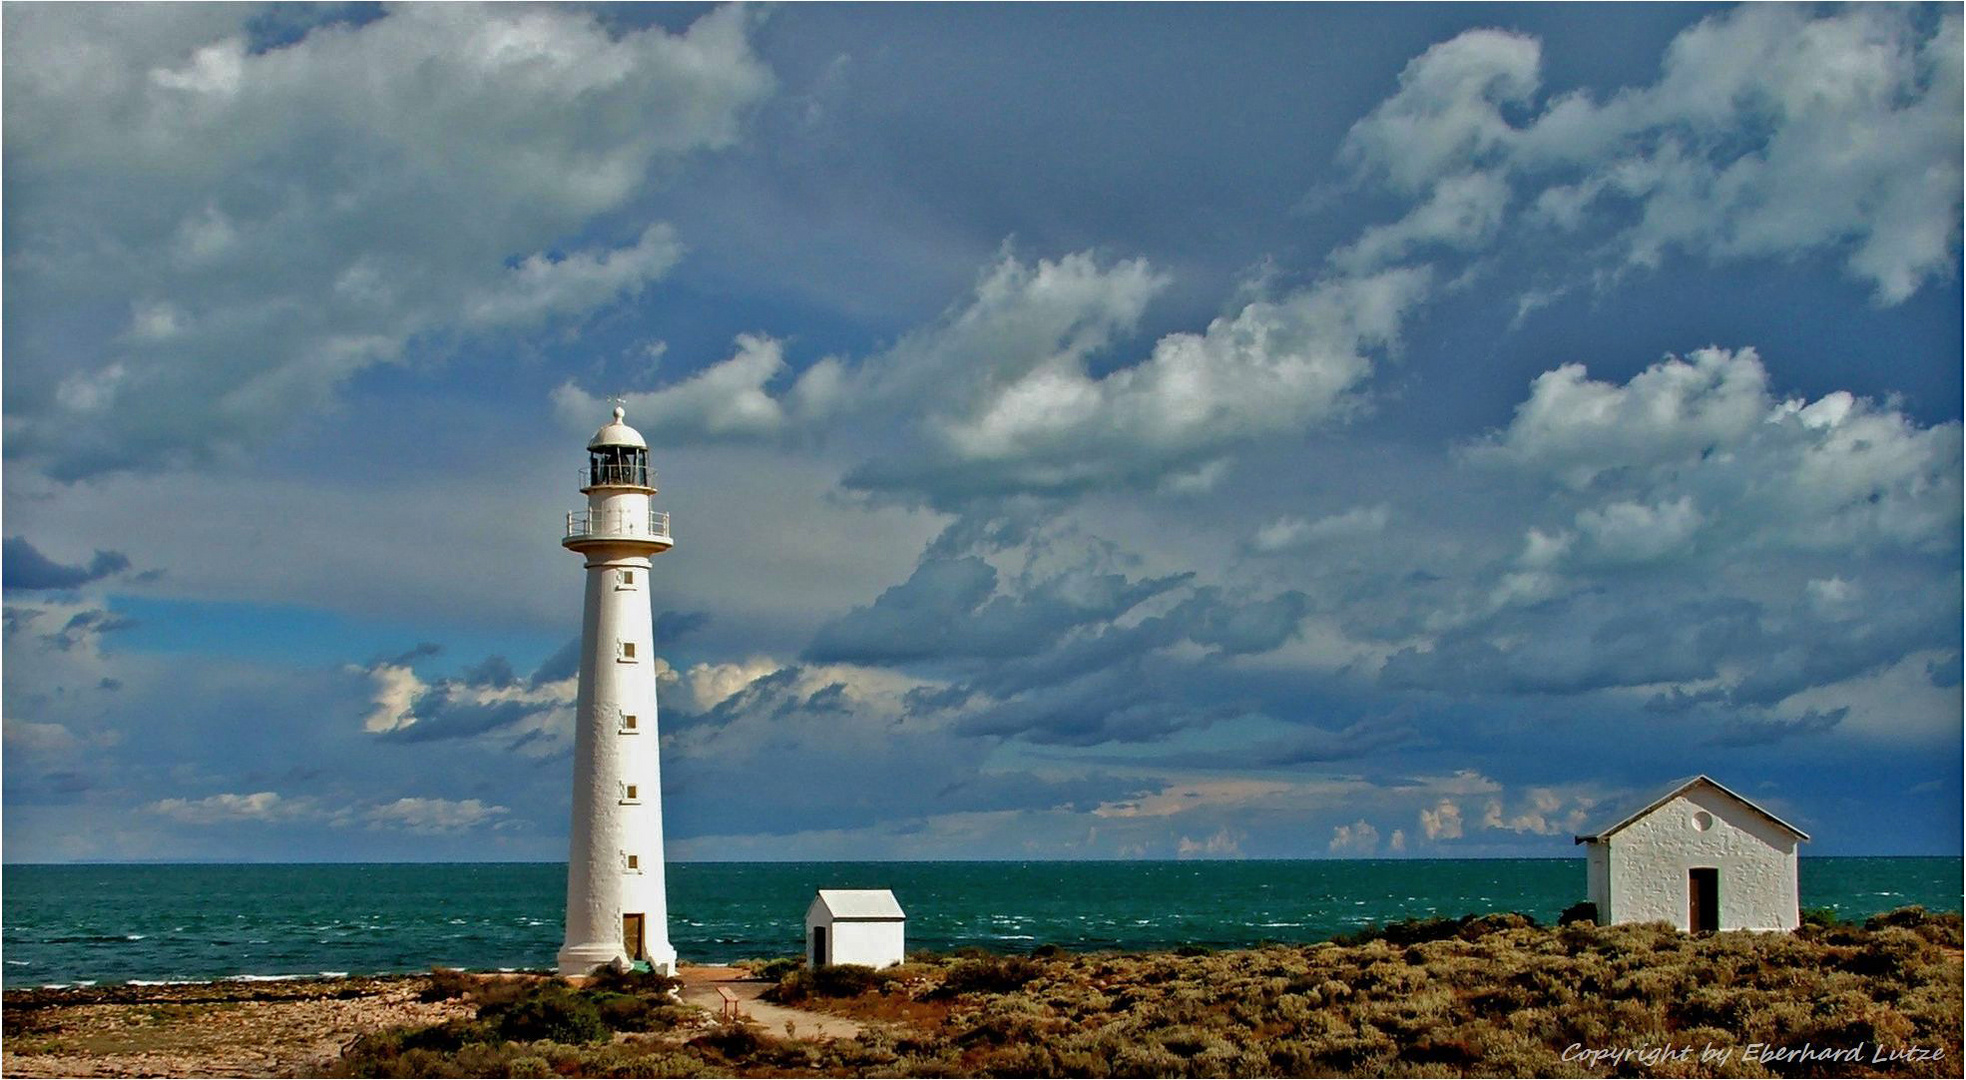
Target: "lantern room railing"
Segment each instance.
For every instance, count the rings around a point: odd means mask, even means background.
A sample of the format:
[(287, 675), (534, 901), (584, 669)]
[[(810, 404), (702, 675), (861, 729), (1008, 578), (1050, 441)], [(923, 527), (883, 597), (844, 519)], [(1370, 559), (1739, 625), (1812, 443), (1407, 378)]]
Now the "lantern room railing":
[(623, 537), (652, 539), (666, 541), (670, 540), (670, 515), (662, 511), (648, 511), (646, 515), (617, 510), (607, 511), (583, 510), (567, 512), (565, 522), (565, 539)]

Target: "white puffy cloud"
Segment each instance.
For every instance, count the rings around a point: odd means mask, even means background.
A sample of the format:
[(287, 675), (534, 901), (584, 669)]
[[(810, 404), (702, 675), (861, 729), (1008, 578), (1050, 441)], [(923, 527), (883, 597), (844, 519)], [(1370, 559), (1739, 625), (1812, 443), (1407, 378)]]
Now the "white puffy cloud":
[(317, 812), (312, 802), (285, 799), (273, 791), (261, 791), (247, 794), (223, 793), (197, 799), (169, 798), (150, 803), (146, 810), (186, 824), (209, 825), (243, 821), (271, 822), (311, 816)]
[[(1138, 258), (1105, 264), (1089, 252), (1026, 263), (1007, 252), (982, 274), (971, 296), (940, 319), (857, 363), (827, 357), (792, 379), (778, 342), (759, 335), (741, 336), (735, 355), (659, 390), (628, 396), (632, 413), (676, 440), (831, 436), (864, 458), (846, 477), (848, 487), (908, 493), (939, 505), (1004, 494), (1077, 492), (1109, 483), (1203, 492), (1225, 473), (1228, 453), (1250, 441), (1340, 422), (1360, 410), (1376, 354), (1396, 345), (1403, 320), (1429, 289), (1429, 273), (1411, 267), (1328, 279), (1278, 297), (1247, 302), (1197, 332), (1167, 333), (1139, 361), (1095, 375), (1092, 363), (1132, 330), (1169, 279)], [(570, 428), (590, 425), (600, 406), (593, 395), (570, 382), (554, 392), (556, 408)]]
[(1364, 856), (1369, 856), (1377, 852), (1380, 836), (1376, 827), (1362, 819), (1351, 823), (1334, 826), (1326, 849), (1331, 853)]
[(1211, 322), (1205, 331), (1168, 333), (1142, 361), (1096, 376), (1087, 369), (1092, 348), (1130, 322), (1157, 282), (1134, 263), (1103, 270), (1084, 256), (1028, 268), (1007, 260), (993, 273), (971, 308), (877, 361), (874, 368), (951, 370), (977, 346), (973, 330), (985, 318), (1024, 324), (1024, 310), (1051, 306), (1050, 277), (1075, 278), (1080, 293), (1112, 297), (1090, 284), (1101, 279), (1133, 286), (1118, 292), (1131, 302), (1089, 309), (1081, 319), (1058, 321), (1059, 334), (1026, 353), (993, 350), (959, 393), (930, 396), (927, 415), (917, 427), (920, 457), (871, 461), (849, 476), (849, 483), (870, 488), (910, 487), (943, 498), (1010, 492), (1071, 492), (1102, 484), (1153, 483), (1190, 471), (1251, 440), (1341, 421), (1362, 406), (1361, 392), (1374, 367), (1373, 354), (1396, 343), (1404, 315), (1427, 292), (1427, 273), (1406, 268), (1361, 278), (1334, 278), (1272, 300), (1253, 301)]
[(1454, 800), (1443, 798), (1431, 808), (1420, 810), (1418, 817), (1422, 829), (1429, 840), (1448, 840), (1460, 838), (1463, 834), (1462, 814), (1459, 806)]
[(325, 402), (357, 371), (407, 358), (418, 343), (580, 316), (635, 293), (670, 269), (682, 250), (671, 227), (656, 222), (623, 236), (595, 223), (626, 204), (686, 154), (732, 144), (746, 108), (768, 93), (773, 80), (747, 42), (748, 14), (730, 8), (707, 14), (685, 32), (614, 28), (576, 9), (408, 5), (367, 21), (318, 24), (288, 43), (255, 47), (242, 10), (9, 8), (5, 17), (5, 148), (8, 163), (9, 447), (67, 478), (120, 468), (139, 460), (194, 458), (259, 439)]
[(1197, 840), (1183, 835), (1178, 842), (1176, 850), (1177, 857), (1181, 859), (1215, 859), (1244, 857), (1240, 846), (1245, 837), (1224, 827), (1204, 840)]
[(1956, 544), (1960, 519), (1961, 436), (1958, 423), (1923, 426), (1895, 408), (1838, 391), (1813, 401), (1776, 397), (1767, 371), (1756, 351), (1708, 348), (1683, 359), (1668, 357), (1620, 385), (1589, 379), (1582, 365), (1568, 365), (1538, 377), (1509, 425), (1469, 448), (1473, 461), (1558, 480), (1596, 503), (1578, 511), (1573, 525), (1589, 544), (1578, 548), (1557, 533), (1531, 533), (1525, 564), (1550, 565), (1564, 556), (1622, 562), (1653, 560), (1684, 546), (1701, 530), (1720, 530), (1729, 546), (1857, 551), (1883, 545), (1935, 552)]
[[(838, 363), (822, 363), (809, 369), (787, 389), (783, 402), (767, 388), (788, 374), (782, 343), (765, 335), (739, 335), (736, 351), (730, 358), (710, 365), (675, 384), (656, 391), (622, 394), (625, 410), (646, 436), (665, 445), (688, 441), (767, 437), (783, 433), (791, 423), (822, 420), (837, 402)], [(555, 389), (552, 399), (561, 421), (573, 430), (593, 426), (595, 416), (607, 415), (602, 401), (570, 381)]]
[(375, 828), (398, 828), (417, 833), (443, 833), (467, 830), (496, 820), (510, 812), (507, 807), (487, 804), (478, 799), (451, 800), (439, 798), (405, 797), (371, 808), (361, 816)]
[(1807, 7), (1747, 5), (1703, 20), (1673, 40), (1656, 81), (1597, 102), (1582, 91), (1557, 97), (1518, 123), (1510, 118), (1532, 108), (1540, 85), (1540, 47), (1533, 39), (1494, 30), (1469, 31), (1430, 49), (1407, 65), (1396, 93), (1352, 127), (1344, 152), (1365, 177), (1380, 178), (1397, 193), (1429, 196), (1397, 224), (1370, 228), (1343, 258), (1363, 265), (1427, 242), (1473, 247), (1496, 233), (1512, 188), (1520, 188), (1529, 226), (1564, 235), (1599, 226), (1613, 234), (1606, 248), (1617, 261), (1653, 268), (1672, 250), (1721, 259), (1831, 252), (1885, 304), (1901, 302), (1929, 281), (1949, 277), (1959, 234), (1961, 62), (1959, 13), (1945, 10), (1930, 20), (1911, 7), (1848, 7), (1818, 17)]

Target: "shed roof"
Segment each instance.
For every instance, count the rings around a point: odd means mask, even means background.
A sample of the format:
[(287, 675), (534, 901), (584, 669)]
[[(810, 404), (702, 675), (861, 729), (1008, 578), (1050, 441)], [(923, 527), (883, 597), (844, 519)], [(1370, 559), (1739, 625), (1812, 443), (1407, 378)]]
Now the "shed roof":
[(1810, 840), (1809, 835), (1752, 801), (1703, 774), (1674, 781), (1661, 790), (1630, 800), (1621, 800), (1613, 804), (1601, 818), (1599, 826), (1575, 837), (1576, 844), (1604, 840), (1681, 794), (1701, 784), (1706, 784), (1801, 840)]
[(892, 892), (884, 889), (822, 889), (817, 891), (816, 902), (821, 905), (836, 919), (905, 920), (905, 915)]

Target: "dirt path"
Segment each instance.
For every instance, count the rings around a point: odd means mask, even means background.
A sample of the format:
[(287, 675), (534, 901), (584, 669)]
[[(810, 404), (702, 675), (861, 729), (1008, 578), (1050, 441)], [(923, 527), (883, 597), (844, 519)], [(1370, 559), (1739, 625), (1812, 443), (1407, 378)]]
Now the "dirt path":
[(739, 1014), (754, 1021), (774, 1036), (786, 1034), (788, 1022), (797, 1037), (827, 1039), (856, 1037), (866, 1029), (860, 1021), (764, 1002), (757, 999), (773, 983), (752, 978), (743, 970), (727, 966), (681, 966), (676, 973), (683, 983), (681, 994), (686, 1002), (702, 1007), (714, 1015), (722, 1014), (724, 1003), (717, 991), (720, 986), (739, 997)]

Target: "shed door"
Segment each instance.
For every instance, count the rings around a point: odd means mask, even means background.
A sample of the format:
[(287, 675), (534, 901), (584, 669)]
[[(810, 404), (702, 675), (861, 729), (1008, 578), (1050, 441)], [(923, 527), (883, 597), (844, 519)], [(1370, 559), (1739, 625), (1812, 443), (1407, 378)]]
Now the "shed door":
[(813, 967), (825, 966), (827, 960), (827, 928), (823, 926), (813, 926), (812, 931), (811, 961)]
[(1718, 901), (1718, 868), (1694, 868), (1689, 870), (1689, 929), (1695, 933), (1713, 932), (1719, 930)]

